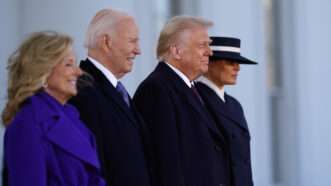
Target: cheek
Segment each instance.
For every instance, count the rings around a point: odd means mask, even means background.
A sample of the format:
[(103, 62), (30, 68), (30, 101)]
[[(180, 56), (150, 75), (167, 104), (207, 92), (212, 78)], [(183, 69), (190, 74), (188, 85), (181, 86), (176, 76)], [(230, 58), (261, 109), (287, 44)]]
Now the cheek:
[(52, 84), (57, 87), (61, 87), (65, 86), (67, 82), (69, 77), (73, 76), (74, 72), (70, 70), (70, 71), (63, 69), (63, 71), (62, 72), (58, 72), (56, 75), (55, 74), (51, 80)]
[(122, 48), (121, 46), (120, 51), (122, 54), (126, 54), (131, 52), (133, 50), (134, 46), (132, 44), (128, 43), (124, 45), (122, 45)]
[(131, 43), (126, 47), (131, 51), (132, 51), (136, 48), (136, 44), (132, 43)]
[(53, 74), (51, 74), (48, 78), (47, 83), (49, 87), (56, 87), (57, 84), (59, 84), (59, 77)]
[(231, 75), (231, 71), (230, 71), (227, 69), (223, 70), (223, 72), (224, 76), (229, 77)]
[(228, 71), (227, 71), (224, 69), (220, 70), (219, 73), (222, 80), (223, 78), (223, 80), (227, 78), (229, 75)]
[(109, 54), (110, 58), (118, 58), (122, 57), (124, 52), (122, 51), (125, 50), (121, 47), (122, 48), (118, 47), (114, 47), (114, 48)]
[(205, 57), (206, 55), (205, 56), (206, 52), (205, 49), (199, 49), (199, 51), (197, 53), (200, 57), (201, 58)]
[(62, 90), (64, 85), (63, 80), (62, 82), (60, 78), (55, 78), (51, 79), (48, 83), (48, 88), (52, 90), (57, 91)]
[(220, 74), (219, 77), (221, 81), (224, 81), (225, 77), (224, 79), (224, 74)]

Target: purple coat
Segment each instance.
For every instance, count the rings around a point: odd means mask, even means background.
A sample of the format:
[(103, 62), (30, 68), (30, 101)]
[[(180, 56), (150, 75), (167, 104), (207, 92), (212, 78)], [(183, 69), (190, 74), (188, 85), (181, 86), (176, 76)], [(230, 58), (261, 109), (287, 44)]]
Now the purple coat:
[(96, 152), (96, 148), (94, 138), (88, 129), (86, 129), (79, 119), (78, 113), (74, 107), (68, 104), (62, 105), (52, 97), (44, 92), (40, 92), (35, 95), (28, 98), (22, 107), (6, 130), (5, 137), (5, 162), (8, 169), (9, 186), (105, 186), (104, 180), (100, 176), (100, 167)]

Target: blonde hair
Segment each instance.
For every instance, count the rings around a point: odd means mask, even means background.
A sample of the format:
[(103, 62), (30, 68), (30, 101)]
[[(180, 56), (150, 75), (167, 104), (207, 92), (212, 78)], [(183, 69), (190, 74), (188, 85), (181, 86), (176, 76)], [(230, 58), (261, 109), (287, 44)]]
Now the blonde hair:
[(105, 9), (103, 9), (99, 11), (98, 11), (89, 24), (86, 34), (84, 46), (87, 48), (95, 48), (97, 45), (98, 38), (103, 35), (108, 33), (113, 34), (115, 33), (116, 25), (118, 23), (125, 19), (131, 18), (134, 19), (132, 17), (125, 13), (120, 11), (109, 8)]
[(166, 23), (161, 31), (158, 41), (157, 48), (157, 52), (156, 50), (158, 60), (164, 60), (167, 58), (167, 54), (170, 47), (174, 42), (178, 40), (182, 33), (186, 31), (191, 30), (198, 27), (208, 28), (212, 26), (213, 22), (204, 19), (199, 17), (187, 16), (181, 15), (183, 16), (176, 16), (172, 18)]
[(2, 114), (3, 124), (8, 125), (19, 110), (23, 102), (29, 97), (35, 94), (37, 91), (41, 90), (54, 66), (60, 62), (64, 56), (68, 48), (72, 45), (72, 41), (71, 37), (52, 31), (46, 31), (42, 32), (36, 32), (31, 34), (8, 59), (8, 87), (7, 92), (8, 100)]

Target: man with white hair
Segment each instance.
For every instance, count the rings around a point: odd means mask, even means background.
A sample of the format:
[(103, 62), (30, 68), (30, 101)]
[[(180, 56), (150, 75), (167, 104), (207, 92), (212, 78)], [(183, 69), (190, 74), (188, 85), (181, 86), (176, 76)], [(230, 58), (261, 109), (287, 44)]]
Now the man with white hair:
[(133, 18), (122, 12), (110, 9), (103, 9), (96, 14), (90, 23), (87, 32), (85, 45), (88, 50), (88, 56), (86, 60), (81, 61), (80, 68), (86, 72), (83, 80), (86, 84), (81, 89), (79, 93), (71, 102), (77, 107), (81, 114), (81, 118), (93, 132), (96, 136), (99, 154), (104, 175), (109, 186), (150, 186), (151, 179), (149, 166), (147, 160), (149, 159), (147, 149), (148, 144), (147, 131), (142, 120), (131, 101), (130, 97), (126, 90), (119, 80), (126, 74), (132, 70), (133, 62), (135, 56), (140, 54), (138, 28)]
[(222, 134), (216, 126), (204, 106), (202, 101), (195, 88), (193, 81), (208, 70), (208, 66), (209, 56), (213, 53), (209, 47), (210, 41), (207, 30), (212, 24), (211, 22), (198, 17), (184, 16), (175, 16), (164, 27), (161, 32), (159, 37), (157, 49), (157, 56), (160, 61), (156, 68), (140, 85), (135, 93), (134, 100), (146, 123), (151, 132), (152, 144), (152, 149), (155, 161), (153, 165), (156, 175), (156, 185), (161, 186), (226, 186), (230, 185), (230, 179), (228, 153), (225, 141)]

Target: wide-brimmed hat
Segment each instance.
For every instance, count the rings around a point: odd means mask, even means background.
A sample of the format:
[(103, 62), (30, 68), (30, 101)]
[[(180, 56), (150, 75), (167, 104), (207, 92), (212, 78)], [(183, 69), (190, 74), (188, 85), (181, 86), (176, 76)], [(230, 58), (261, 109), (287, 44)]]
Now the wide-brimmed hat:
[(234, 62), (241, 64), (257, 64), (257, 62), (255, 62), (240, 55), (240, 43), (241, 43), (240, 39), (236, 38), (228, 37), (210, 37), (212, 41), (210, 45), (210, 47), (213, 51), (213, 55), (209, 57), (211, 62), (212, 62), (216, 60), (225, 59), (231, 60)]

